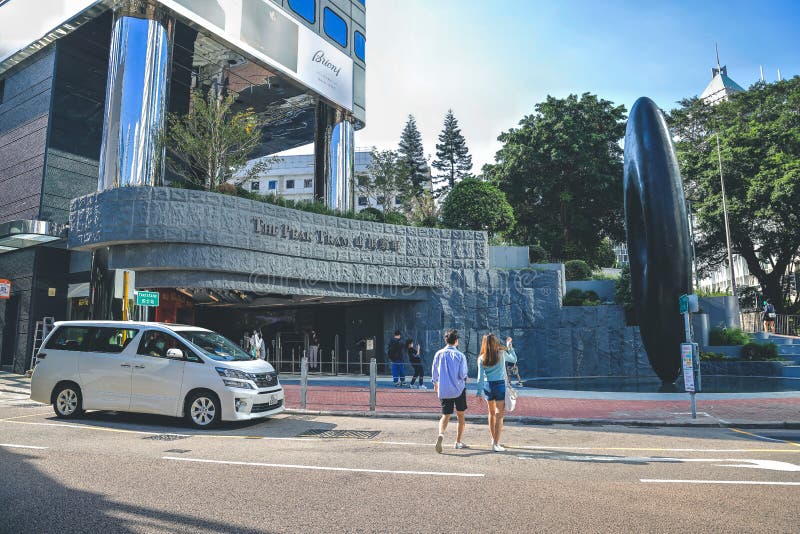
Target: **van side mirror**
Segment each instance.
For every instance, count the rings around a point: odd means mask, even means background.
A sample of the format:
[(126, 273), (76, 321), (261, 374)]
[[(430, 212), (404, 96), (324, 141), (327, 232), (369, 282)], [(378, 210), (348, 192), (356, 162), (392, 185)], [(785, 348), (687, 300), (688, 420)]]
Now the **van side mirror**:
[(170, 359), (184, 359), (184, 355), (182, 350), (177, 348), (171, 348), (167, 350), (167, 352), (166, 357)]

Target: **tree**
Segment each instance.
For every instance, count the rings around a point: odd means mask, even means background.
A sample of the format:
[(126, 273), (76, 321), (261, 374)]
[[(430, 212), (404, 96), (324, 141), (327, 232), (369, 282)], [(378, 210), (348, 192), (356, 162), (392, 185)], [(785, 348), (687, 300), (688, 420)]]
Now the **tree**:
[(445, 117), (442, 131), (438, 137), (439, 143), (436, 144), (436, 157), (431, 166), (442, 173), (433, 181), (439, 188), (437, 192), (438, 196), (445, 196), (452, 188), (456, 182), (467, 176), (472, 168), (472, 158), (466, 145), (466, 141), (459, 128), (457, 120), (450, 108)]
[(591, 94), (585, 93), (579, 97), (573, 94), (561, 100), (550, 96), (535, 107), (535, 113), (524, 117), (518, 127), (503, 133), (497, 138), (504, 144), (495, 157), (496, 163), (484, 166), (484, 175), (506, 192), (518, 221), (512, 236), (519, 242), (525, 244), (540, 243), (548, 252), (550, 257), (560, 259), (583, 259), (595, 267), (599, 264), (599, 247), (604, 236), (619, 241), (624, 240), (622, 179), (623, 173), (621, 140), (624, 135), (626, 112), (625, 108)]
[(729, 99), (714, 106), (708, 106), (696, 98), (683, 100), (669, 118), (677, 140), (676, 148), (687, 195), (696, 214), (695, 250), (702, 275), (726, 261), (726, 243), (722, 209), (717, 138), (719, 143), (729, 216), (732, 251), (744, 259), (751, 274), (757, 278), (765, 296), (771, 299), (779, 311), (785, 311), (789, 293), (781, 286), (788, 266), (799, 257), (800, 239), (798, 207), (800, 203), (800, 76), (773, 84), (757, 83), (747, 91), (733, 94)]
[(359, 192), (383, 206), (383, 211), (387, 214), (395, 210), (395, 198), (403, 198), (407, 187), (403, 170), (397, 152), (392, 150), (380, 151), (373, 147), (371, 151), (371, 160), (367, 167), (365, 174), (361, 174), (356, 177)]
[(421, 135), (417, 127), (415, 119), (413, 115), (409, 115), (407, 122), (402, 132), (398, 150), (399, 162), (404, 172), (405, 180), (408, 184), (408, 188), (412, 197), (421, 195), (424, 189), (423, 185), (428, 177), (428, 168), (426, 159), (424, 153)]
[(188, 181), (209, 191), (215, 190), (230, 181), (237, 185), (268, 171), (271, 161), (259, 161), (248, 166), (248, 158), (261, 141), (261, 123), (252, 109), (236, 112), (231, 109), (235, 99), (235, 93), (224, 97), (213, 91), (204, 96), (199, 90), (191, 94), (190, 112), (184, 115), (169, 114), (167, 120), (168, 125), (164, 139), (167, 150), (177, 158), (167, 157), (167, 165), (170, 170)]
[(504, 193), (491, 183), (470, 177), (455, 184), (443, 203), (441, 210), (443, 224), (449, 228), (468, 230), (483, 230), (488, 232), (492, 235), (509, 231), (514, 226), (514, 212)]
[(432, 193), (428, 191), (424, 191), (422, 195), (411, 198), (407, 204), (409, 221), (418, 226), (429, 227), (437, 227), (440, 221), (440, 209)]

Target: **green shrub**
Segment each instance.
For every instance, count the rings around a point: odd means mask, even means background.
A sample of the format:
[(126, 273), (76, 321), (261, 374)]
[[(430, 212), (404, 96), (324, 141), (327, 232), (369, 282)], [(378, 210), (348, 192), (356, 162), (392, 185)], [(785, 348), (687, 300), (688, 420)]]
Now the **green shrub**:
[(717, 361), (724, 360), (728, 359), (724, 354), (711, 352), (702, 352), (700, 356), (701, 361)]
[(595, 291), (591, 290), (585, 292), (579, 289), (571, 289), (566, 294), (562, 302), (562, 306), (597, 306), (601, 304), (599, 296)]
[(529, 246), (529, 263), (545, 263), (548, 258), (548, 252), (540, 245), (537, 244)]
[(722, 328), (714, 327), (709, 333), (709, 345), (745, 345), (751, 342), (750, 336), (742, 330), (738, 328)]
[(397, 212), (388, 212), (384, 217), (384, 222), (389, 224), (402, 225), (408, 225), (409, 223), (407, 217), (403, 213)]
[(600, 272), (596, 273), (593, 273), (591, 279), (594, 280), (598, 280), (602, 281), (603, 280), (616, 281), (620, 278), (618, 276), (614, 276)]
[(758, 343), (752, 342), (744, 345), (741, 351), (741, 360), (746, 361), (763, 361), (778, 360), (778, 349), (776, 343)]
[(362, 220), (377, 222), (384, 222), (384, 215), (382, 211), (376, 208), (372, 207), (368, 207), (358, 213), (356, 216), (357, 219)]
[(698, 295), (699, 298), (722, 297), (723, 296), (731, 296), (730, 292), (724, 291), (707, 291), (700, 288), (694, 289), (694, 293)]
[(582, 281), (591, 279), (592, 274), (592, 270), (588, 263), (582, 260), (570, 260), (565, 263), (565, 272), (567, 281)]

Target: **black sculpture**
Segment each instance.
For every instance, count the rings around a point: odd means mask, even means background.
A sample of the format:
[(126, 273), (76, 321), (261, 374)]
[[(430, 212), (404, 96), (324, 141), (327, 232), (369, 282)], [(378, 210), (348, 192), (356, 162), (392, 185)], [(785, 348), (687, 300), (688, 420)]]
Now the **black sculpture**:
[(690, 238), (683, 189), (673, 143), (662, 113), (652, 100), (643, 96), (634, 103), (627, 124), (624, 152), (624, 172), (625, 218), (634, 303), (639, 319), (641, 335), (651, 366), (663, 382), (673, 382), (681, 371), (680, 344), (684, 338), (683, 319), (679, 313), (678, 298), (690, 290)]

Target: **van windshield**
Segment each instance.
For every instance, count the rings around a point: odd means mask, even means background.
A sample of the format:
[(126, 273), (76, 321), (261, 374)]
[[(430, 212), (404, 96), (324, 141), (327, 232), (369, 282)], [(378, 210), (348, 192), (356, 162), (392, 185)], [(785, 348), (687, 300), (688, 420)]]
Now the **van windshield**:
[(224, 361), (239, 361), (252, 360), (256, 358), (243, 350), (234, 343), (218, 333), (201, 331), (179, 331), (179, 335), (186, 339), (199, 348), (207, 356), (215, 360)]

